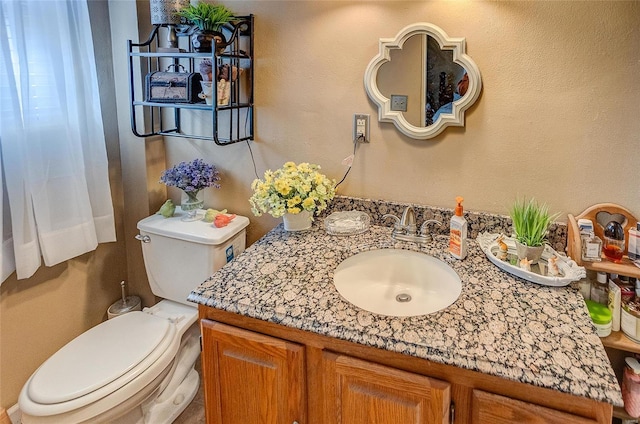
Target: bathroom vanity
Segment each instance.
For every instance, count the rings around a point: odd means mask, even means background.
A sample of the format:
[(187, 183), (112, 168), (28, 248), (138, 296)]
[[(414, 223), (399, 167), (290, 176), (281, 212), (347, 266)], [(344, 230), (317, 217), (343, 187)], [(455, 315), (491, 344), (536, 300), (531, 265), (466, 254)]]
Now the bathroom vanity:
[[(203, 370), (207, 423), (263, 422), (274, 423), (482, 423), (611, 423), (612, 405), (622, 406), (620, 390), (604, 349), (590, 321), (585, 304), (575, 287), (546, 287), (518, 279), (492, 265), (474, 241), (470, 241), (468, 258), (460, 262), (447, 254), (447, 236), (436, 236), (428, 247), (390, 239), (391, 228), (375, 224), (365, 233), (346, 237), (332, 236), (326, 233), (319, 218), (309, 232), (285, 232), (281, 224), (193, 291), (188, 299), (199, 304), (203, 338)], [(449, 264), (462, 280), (462, 294), (449, 308), (431, 314), (411, 317), (393, 317), (366, 312), (343, 299), (333, 285), (333, 271), (343, 260), (360, 252), (383, 248), (407, 249), (425, 252)]]

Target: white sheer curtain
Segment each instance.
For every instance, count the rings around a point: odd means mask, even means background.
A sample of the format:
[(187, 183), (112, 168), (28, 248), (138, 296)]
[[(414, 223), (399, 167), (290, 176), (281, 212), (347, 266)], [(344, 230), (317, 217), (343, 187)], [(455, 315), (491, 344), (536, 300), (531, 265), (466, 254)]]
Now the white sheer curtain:
[(98, 243), (115, 241), (115, 229), (108, 174), (108, 167), (98, 91), (98, 85), (88, 10), (86, 0), (0, 0), (0, 139), (4, 200), (2, 205), (3, 245), (0, 276), (2, 282), (13, 270), (13, 252), (18, 279), (28, 278), (39, 268), (42, 258), (48, 267), (95, 249)]

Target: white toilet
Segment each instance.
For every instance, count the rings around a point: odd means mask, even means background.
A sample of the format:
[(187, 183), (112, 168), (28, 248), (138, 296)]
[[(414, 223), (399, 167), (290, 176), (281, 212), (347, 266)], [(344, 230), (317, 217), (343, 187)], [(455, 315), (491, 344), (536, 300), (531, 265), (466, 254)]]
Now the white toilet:
[(120, 424), (171, 423), (193, 399), (199, 387), (199, 378), (194, 366), (200, 354), (199, 330), (196, 305), (185, 301), (191, 290), (245, 249), (247, 217), (238, 216), (226, 227), (219, 229), (204, 221), (181, 222), (182, 212), (177, 207), (176, 215), (169, 219), (154, 215), (139, 221), (138, 226), (146, 270), (153, 293), (164, 299), (150, 308), (121, 315), (100, 324), (77, 337), (62, 348), (40, 366), (29, 379), (21, 391), (19, 402), (23, 423), (116, 423)]

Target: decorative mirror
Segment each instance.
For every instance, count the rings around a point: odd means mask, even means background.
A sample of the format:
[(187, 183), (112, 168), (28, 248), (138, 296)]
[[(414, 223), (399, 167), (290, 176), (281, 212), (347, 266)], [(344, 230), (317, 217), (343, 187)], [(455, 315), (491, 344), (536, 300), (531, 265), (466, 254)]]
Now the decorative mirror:
[(400, 131), (411, 138), (420, 139), (434, 138), (448, 126), (464, 126), (464, 113), (477, 99), (481, 90), (481, 82), (480, 73), (475, 63), (465, 52), (465, 38), (449, 38), (443, 30), (433, 24), (425, 23), (416, 23), (403, 28), (394, 39), (382, 38), (379, 42), (379, 53), (371, 61), (366, 70), (364, 80), (366, 90), (369, 98), (378, 105), (378, 121), (383, 122), (393, 122)]

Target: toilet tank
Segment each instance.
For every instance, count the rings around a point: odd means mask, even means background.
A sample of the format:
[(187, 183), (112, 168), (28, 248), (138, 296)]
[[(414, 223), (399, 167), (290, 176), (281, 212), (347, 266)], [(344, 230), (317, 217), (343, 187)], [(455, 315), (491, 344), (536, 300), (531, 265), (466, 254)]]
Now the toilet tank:
[(249, 221), (248, 217), (237, 216), (226, 227), (220, 228), (200, 220), (187, 222), (181, 220), (181, 214), (177, 213), (175, 217), (165, 218), (159, 214), (150, 216), (138, 222), (137, 226), (141, 235), (135, 237), (141, 240), (144, 262), (152, 292), (159, 297), (182, 303), (191, 306), (195, 306), (186, 300), (192, 290), (245, 249), (246, 231)]

